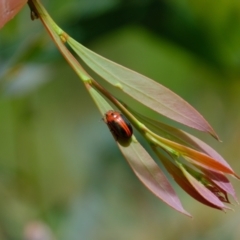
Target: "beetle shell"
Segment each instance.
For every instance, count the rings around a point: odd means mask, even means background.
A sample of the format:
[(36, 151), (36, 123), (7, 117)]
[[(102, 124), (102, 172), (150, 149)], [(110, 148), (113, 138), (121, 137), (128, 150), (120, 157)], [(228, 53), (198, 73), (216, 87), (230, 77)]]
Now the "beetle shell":
[(106, 114), (105, 112), (105, 118), (104, 120), (106, 124), (107, 124), (115, 139), (116, 140), (126, 140), (130, 139), (133, 133), (133, 131), (132, 127), (130, 123), (124, 115), (118, 112), (113, 110), (109, 110)]

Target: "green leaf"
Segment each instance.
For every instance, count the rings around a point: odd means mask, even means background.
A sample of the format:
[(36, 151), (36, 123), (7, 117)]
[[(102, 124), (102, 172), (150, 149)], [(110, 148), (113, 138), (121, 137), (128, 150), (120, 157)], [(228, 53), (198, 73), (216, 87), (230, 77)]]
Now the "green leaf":
[(190, 162), (214, 171), (220, 171), (226, 173), (231, 174), (237, 177), (238, 177), (229, 165), (219, 161), (204, 153), (197, 151), (193, 149), (177, 143), (161, 137), (160, 136), (156, 136), (157, 139), (164, 144), (169, 147), (180, 153), (184, 158)]
[(201, 183), (199, 182), (194, 178), (182, 167), (181, 168), (181, 169), (163, 155), (158, 151), (155, 151), (159, 158), (162, 162), (167, 170), (172, 176), (179, 186), (191, 196), (198, 201), (210, 207), (222, 210), (227, 207), (211, 192)]
[(188, 133), (184, 131), (170, 126), (149, 118), (140, 114), (135, 111), (131, 110), (136, 115), (137, 115), (140, 120), (148, 127), (156, 133), (165, 137), (170, 140), (180, 144), (194, 149), (198, 151), (202, 152), (215, 159), (215, 160), (228, 167), (231, 168), (230, 166), (223, 157), (212, 148), (208, 145), (199, 139)]
[[(133, 136), (131, 141), (127, 144), (124, 144), (117, 142), (118, 146), (134, 172), (141, 182), (154, 194), (160, 199), (176, 210), (190, 217), (190, 214), (184, 210), (178, 197), (164, 174), (156, 163), (147, 152)], [(113, 108), (109, 105), (106, 101), (95, 89), (91, 88), (90, 87), (89, 91), (94, 100), (102, 114)]]
[(220, 201), (218, 197), (214, 194), (199, 181), (192, 176), (184, 167), (180, 165), (181, 166), (179, 166), (183, 174), (186, 178), (188, 181), (197, 192), (210, 204), (209, 206), (213, 205), (213, 207), (223, 210), (224, 208), (227, 209), (229, 208), (227, 207)]
[(197, 129), (201, 131), (208, 132), (216, 138), (218, 138), (216, 134), (212, 128), (202, 116), (191, 106), (185, 101), (167, 88), (156, 82), (138, 73), (113, 62), (89, 50), (70, 37), (68, 37), (67, 42), (83, 61), (95, 72), (109, 83), (151, 109), (167, 117), (193, 128)]
[[(144, 124), (156, 133), (165, 137), (172, 141), (188, 146), (197, 150), (205, 153), (219, 162), (225, 165), (230, 167), (226, 160), (222, 158), (223, 157), (208, 145), (199, 139), (181, 130), (162, 123), (158, 121), (149, 118), (140, 114), (135, 111), (131, 110)], [(232, 185), (228, 179), (220, 172), (212, 171), (209, 169), (201, 167), (197, 164), (197, 168), (198, 168), (208, 176), (209, 176), (214, 183), (219, 187), (225, 191), (233, 196), (236, 202), (238, 202), (234, 189)]]
[(233, 196), (234, 200), (238, 203), (238, 200), (234, 189), (232, 185), (228, 179), (220, 172), (216, 172), (209, 170), (205, 168), (200, 168), (202, 167), (196, 166), (212, 180), (219, 188)]
[(123, 154), (134, 172), (141, 182), (155, 195), (171, 207), (180, 212), (188, 216), (192, 216), (184, 210), (179, 199), (174, 190), (170, 184), (168, 180), (162, 171), (156, 163), (142, 146), (136, 141), (132, 141), (130, 145), (127, 148), (119, 144), (118, 145)]

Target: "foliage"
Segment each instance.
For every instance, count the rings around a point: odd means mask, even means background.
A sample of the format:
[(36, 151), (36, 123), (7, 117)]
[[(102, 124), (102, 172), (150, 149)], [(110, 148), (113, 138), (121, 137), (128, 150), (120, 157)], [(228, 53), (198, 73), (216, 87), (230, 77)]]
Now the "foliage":
[[(144, 113), (140, 114), (132, 109), (134, 106), (131, 101), (124, 102), (126, 96), (122, 93), (126, 91), (129, 95), (133, 94), (141, 85), (137, 87), (136, 80), (130, 76), (129, 80), (133, 79), (134, 83), (128, 91), (128, 82), (125, 77), (129, 74), (128, 70), (123, 71), (125, 75), (117, 77), (114, 81), (111, 74), (121, 71), (121, 66), (118, 71), (118, 66), (96, 55), (77, 43), (63, 32), (57, 33), (62, 39), (61, 40), (66, 41), (78, 52), (80, 57), (85, 57), (85, 61), (100, 75), (115, 86), (117, 91), (120, 92), (120, 99), (125, 103), (122, 107), (118, 101), (117, 106), (132, 122), (135, 128), (139, 130), (147, 140), (165, 167), (173, 176), (180, 186), (191, 195), (203, 203), (207, 205), (221, 209), (225, 208), (221, 201), (229, 203), (227, 192), (235, 198), (236, 198), (234, 191), (230, 183), (224, 175), (212, 171), (217, 169), (234, 175), (232, 170), (222, 157), (211, 148), (196, 138), (176, 128), (172, 128), (157, 121), (146, 117)], [(173, 190), (168, 183), (166, 179), (158, 166), (143, 148), (137, 142), (134, 137), (129, 147), (127, 148), (121, 144), (118, 145), (123, 152), (138, 177), (159, 197), (180, 211), (185, 212), (177, 200), (171, 203), (167, 194)], [(99, 107), (102, 108), (102, 114), (111, 107), (104, 102), (102, 97), (98, 92), (104, 93), (90, 76), (85, 77), (81, 69), (77, 72), (82, 78), (90, 93), (97, 103), (101, 103)], [(156, 98), (151, 98), (151, 94), (155, 88), (152, 88), (147, 95), (143, 90), (137, 100), (147, 105), (150, 100), (155, 102)], [(162, 102), (166, 104), (173, 98), (173, 102), (172, 106), (180, 102), (173, 97), (174, 94), (159, 84), (164, 93), (167, 92), (168, 101), (160, 101), (156, 105)], [(196, 126), (200, 126), (201, 130), (205, 130), (215, 135), (212, 129), (206, 122), (202, 124), (205, 120), (199, 115), (195, 120), (201, 119), (201, 124), (196, 124)], [(155, 176), (160, 176), (149, 181), (151, 178), (144, 169), (148, 169)], [(183, 118), (182, 123), (187, 123), (186, 114), (179, 114)], [(160, 106), (160, 113), (166, 113), (169, 118), (169, 113), (168, 109), (164, 111)], [(164, 190), (162, 181), (164, 181), (168, 187)], [(113, 100), (112, 96), (105, 94), (106, 98)], [(175, 114), (179, 112), (178, 110), (183, 108), (176, 107)], [(107, 75), (104, 75), (105, 66), (107, 66)], [(147, 81), (143, 87), (148, 90)], [(193, 112), (190, 116), (195, 116), (198, 112)], [(99, 68), (95, 63), (102, 62)], [(184, 102), (180, 101), (184, 106), (189, 106)], [(143, 76), (136, 74), (137, 78), (141, 78)], [(148, 107), (155, 106), (155, 104), (149, 104)], [(110, 71), (116, 67), (114, 73)], [(174, 114), (171, 114), (171, 118), (174, 119)], [(63, 42), (57, 40), (60, 45)], [(199, 155), (199, 151), (205, 153)], [(145, 96), (149, 97), (146, 101)], [(116, 98), (113, 102), (116, 104)], [(190, 122), (196, 123), (191, 120)], [(135, 116), (135, 120), (132, 116)]]

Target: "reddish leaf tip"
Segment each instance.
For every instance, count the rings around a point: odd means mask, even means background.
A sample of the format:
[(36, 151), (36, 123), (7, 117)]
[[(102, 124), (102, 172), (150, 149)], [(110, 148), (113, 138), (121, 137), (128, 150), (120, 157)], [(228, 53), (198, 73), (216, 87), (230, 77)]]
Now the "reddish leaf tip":
[(191, 217), (189, 218), (193, 219), (193, 216), (185, 210), (180, 212), (181, 213), (182, 213), (188, 217)]
[(221, 140), (215, 131), (211, 128), (210, 131), (208, 131), (209, 134), (218, 141), (221, 142), (223, 142)]

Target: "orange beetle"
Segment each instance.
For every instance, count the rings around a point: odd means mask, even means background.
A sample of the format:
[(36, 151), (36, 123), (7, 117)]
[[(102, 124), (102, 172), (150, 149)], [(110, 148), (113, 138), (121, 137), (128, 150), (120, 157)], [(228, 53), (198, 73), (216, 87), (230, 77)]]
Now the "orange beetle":
[(124, 115), (118, 112), (113, 110), (109, 110), (106, 114), (105, 112), (105, 116), (104, 120), (106, 124), (107, 124), (115, 139), (116, 140), (126, 140), (130, 139), (133, 133), (133, 131), (132, 127), (130, 123)]

